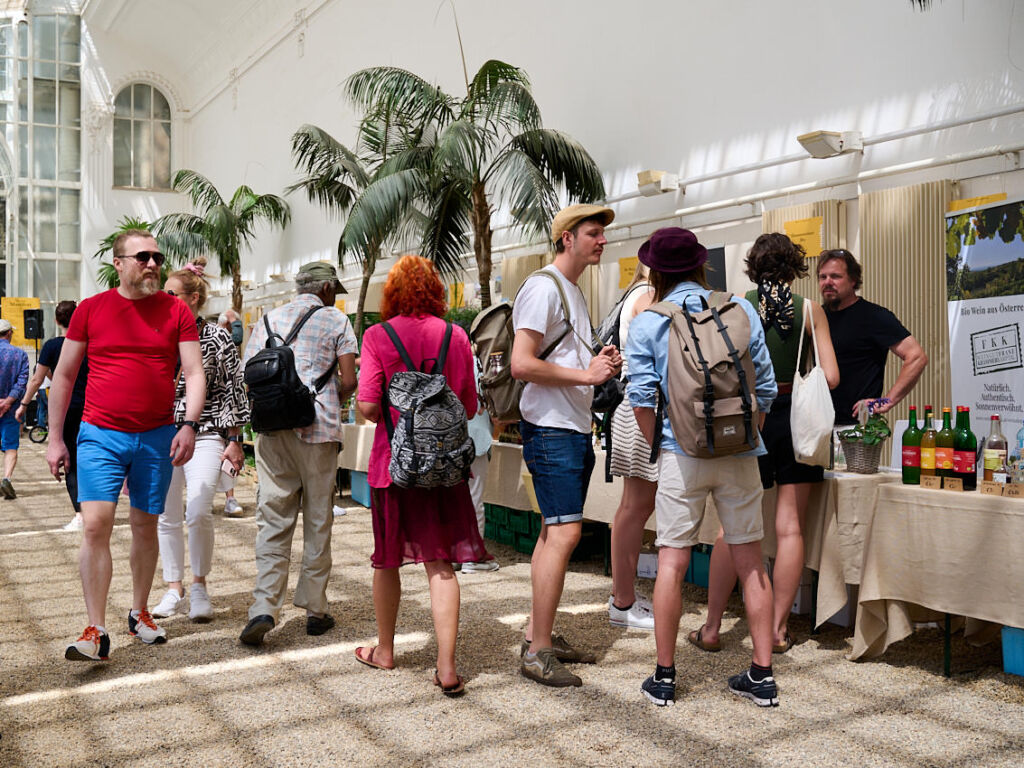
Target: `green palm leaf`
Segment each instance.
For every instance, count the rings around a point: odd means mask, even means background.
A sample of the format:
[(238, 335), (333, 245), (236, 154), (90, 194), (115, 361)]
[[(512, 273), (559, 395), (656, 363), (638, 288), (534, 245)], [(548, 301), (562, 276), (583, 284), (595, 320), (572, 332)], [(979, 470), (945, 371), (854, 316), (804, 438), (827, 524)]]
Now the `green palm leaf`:
[(192, 170), (182, 169), (176, 173), (172, 183), (172, 189), (188, 194), (194, 207), (204, 210), (216, 205), (222, 205), (224, 201), (212, 183), (204, 176)]
[(603, 181), (595, 161), (578, 141), (562, 132), (549, 129), (537, 129), (523, 133), (511, 139), (510, 146), (522, 152), (533, 160), (549, 180), (565, 185), (569, 198), (574, 201), (589, 202), (601, 199), (605, 196)]

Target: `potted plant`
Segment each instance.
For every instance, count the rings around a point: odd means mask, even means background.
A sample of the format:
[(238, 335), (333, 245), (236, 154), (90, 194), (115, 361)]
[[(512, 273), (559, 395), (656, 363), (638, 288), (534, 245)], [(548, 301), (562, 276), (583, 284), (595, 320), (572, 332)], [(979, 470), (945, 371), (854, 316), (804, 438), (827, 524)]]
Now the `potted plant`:
[(856, 473), (871, 474), (878, 472), (880, 460), (882, 444), (892, 433), (885, 419), (880, 414), (872, 414), (862, 423), (838, 433), (846, 459), (848, 470)]

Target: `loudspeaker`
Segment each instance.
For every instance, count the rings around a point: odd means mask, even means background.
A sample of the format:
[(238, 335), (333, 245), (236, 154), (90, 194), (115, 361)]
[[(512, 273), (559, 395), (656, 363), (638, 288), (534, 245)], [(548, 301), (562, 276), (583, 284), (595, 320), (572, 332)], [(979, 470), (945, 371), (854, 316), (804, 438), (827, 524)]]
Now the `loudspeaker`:
[(23, 337), (26, 339), (40, 339), (44, 338), (43, 318), (43, 309), (25, 309), (23, 312)]

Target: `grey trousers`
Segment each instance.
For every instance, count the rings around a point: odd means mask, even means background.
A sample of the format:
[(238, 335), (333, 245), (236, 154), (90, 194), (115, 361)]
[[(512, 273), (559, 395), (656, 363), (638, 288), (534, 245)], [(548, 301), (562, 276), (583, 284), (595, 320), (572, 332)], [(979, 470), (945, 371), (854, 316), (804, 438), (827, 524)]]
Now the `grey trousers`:
[(291, 429), (257, 436), (255, 450), (258, 479), (258, 530), (255, 547), (257, 575), (249, 617), (271, 615), (276, 623), (286, 594), (293, 536), (301, 507), (303, 523), (303, 556), (293, 600), (295, 606), (316, 613), (327, 612), (326, 590), (332, 564), (331, 537), (333, 518), (333, 501), (337, 464), (338, 442), (308, 443), (301, 441)]

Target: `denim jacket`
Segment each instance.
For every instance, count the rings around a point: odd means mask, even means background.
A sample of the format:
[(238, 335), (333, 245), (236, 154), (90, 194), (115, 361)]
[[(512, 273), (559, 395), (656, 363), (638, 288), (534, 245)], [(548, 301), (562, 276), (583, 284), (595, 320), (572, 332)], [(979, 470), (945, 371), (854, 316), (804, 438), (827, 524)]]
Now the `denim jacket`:
[[(627, 399), (630, 405), (637, 408), (657, 408), (657, 391), (667, 383), (668, 352), (670, 319), (646, 310), (636, 316), (631, 323), (625, 352), (629, 373)], [(777, 394), (777, 386), (761, 322), (756, 310), (747, 300), (737, 295), (732, 298), (747, 314), (750, 321), (751, 333), (749, 348), (755, 371), (755, 395), (759, 410), (764, 413), (768, 412)], [(666, 298), (682, 307), (685, 300), (687, 308), (694, 312), (702, 310), (699, 297), (708, 297), (711, 292), (692, 282), (682, 282)], [(686, 455), (675, 439), (666, 413), (662, 426), (662, 449)], [(757, 456), (767, 453), (760, 440), (757, 448), (738, 455), (743, 456)]]

